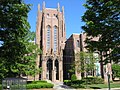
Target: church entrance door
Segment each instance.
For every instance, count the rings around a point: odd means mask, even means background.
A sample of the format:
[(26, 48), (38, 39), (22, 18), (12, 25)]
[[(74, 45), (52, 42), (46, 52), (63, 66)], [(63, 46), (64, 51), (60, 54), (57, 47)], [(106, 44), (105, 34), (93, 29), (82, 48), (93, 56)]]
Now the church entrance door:
[(52, 80), (52, 70), (53, 64), (51, 59), (48, 59), (47, 64), (47, 78), (48, 80)]

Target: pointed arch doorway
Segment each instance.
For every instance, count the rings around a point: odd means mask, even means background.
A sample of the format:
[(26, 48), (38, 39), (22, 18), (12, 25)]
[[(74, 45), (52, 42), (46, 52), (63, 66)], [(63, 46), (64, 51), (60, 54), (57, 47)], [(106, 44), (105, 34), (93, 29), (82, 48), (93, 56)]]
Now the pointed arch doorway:
[(56, 76), (56, 80), (59, 80), (59, 63), (57, 59), (55, 60), (55, 64)]
[(47, 64), (47, 72), (46, 76), (48, 80), (52, 80), (52, 70), (53, 64), (51, 59), (48, 59)]

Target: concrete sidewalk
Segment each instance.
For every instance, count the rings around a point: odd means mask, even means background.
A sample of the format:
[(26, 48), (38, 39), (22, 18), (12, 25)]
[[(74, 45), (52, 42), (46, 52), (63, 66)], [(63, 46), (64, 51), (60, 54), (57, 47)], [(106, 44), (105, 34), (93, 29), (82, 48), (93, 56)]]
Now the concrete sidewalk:
[(63, 82), (58, 82), (60, 83), (54, 83), (54, 85), (53, 89), (56, 90), (77, 90), (75, 89), (74, 89), (68, 86), (63, 84)]
[[(108, 88), (98, 89), (80, 89), (82, 88), (78, 89), (75, 89), (63, 84), (63, 82), (57, 82), (52, 84), (54, 84), (53, 90), (109, 90)], [(120, 90), (120, 88), (111, 88), (110, 90)]]
[[(108, 88), (98, 89), (73, 89), (66, 87), (64, 88), (58, 87), (53, 89), (54, 90), (109, 90)], [(110, 90), (120, 90), (120, 88), (111, 88)]]
[[(102, 89), (75, 89), (78, 90), (109, 90), (108, 88), (104, 88)], [(120, 90), (120, 88), (111, 88), (110, 90)]]
[[(96, 90), (109, 90), (108, 88), (104, 88), (102, 89), (93, 89)], [(111, 88), (110, 90), (120, 90), (120, 88)]]

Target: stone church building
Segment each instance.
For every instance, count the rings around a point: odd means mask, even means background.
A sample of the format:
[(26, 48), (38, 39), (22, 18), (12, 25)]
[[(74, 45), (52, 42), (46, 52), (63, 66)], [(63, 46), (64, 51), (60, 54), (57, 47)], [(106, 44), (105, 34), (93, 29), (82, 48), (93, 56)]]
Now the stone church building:
[(37, 20), (36, 37), (36, 42), (42, 51), (42, 55), (39, 55), (37, 58), (37, 65), (41, 67), (42, 67), (42, 72), (40, 76), (38, 77), (42, 79), (42, 80), (46, 80), (46, 79), (54, 81), (58, 80), (59, 81), (63, 81), (63, 52), (65, 44), (66, 38), (65, 24), (64, 13), (64, 7), (62, 7), (62, 11), (61, 12), (59, 2), (57, 8), (46, 8), (45, 6), (45, 2), (43, 2), (42, 11), (40, 11), (40, 5), (38, 5), (38, 13)]
[[(58, 2), (57, 8), (46, 8), (45, 6), (45, 2), (43, 2), (42, 9), (39, 8), (41, 8), (39, 4), (38, 6), (38, 10), (36, 28), (36, 43), (41, 50), (42, 50), (42, 54), (38, 55), (37, 58), (37, 67), (42, 67), (42, 72), (38, 75), (36, 75), (35, 79), (37, 80), (41, 79), (42, 80), (50, 80), (54, 82), (59, 81), (61, 82), (66, 79), (70, 79), (70, 78), (72, 74), (69, 73), (69, 70), (71, 65), (75, 60), (75, 53), (78, 52), (82, 51), (86, 51), (86, 49), (84, 48), (86, 44), (84, 42), (86, 35), (84, 34), (72, 34), (67, 40), (66, 38), (65, 21), (64, 12), (64, 8), (63, 6), (61, 10), (59, 3)], [(81, 73), (75, 72), (76, 75), (78, 79), (81, 79)]]

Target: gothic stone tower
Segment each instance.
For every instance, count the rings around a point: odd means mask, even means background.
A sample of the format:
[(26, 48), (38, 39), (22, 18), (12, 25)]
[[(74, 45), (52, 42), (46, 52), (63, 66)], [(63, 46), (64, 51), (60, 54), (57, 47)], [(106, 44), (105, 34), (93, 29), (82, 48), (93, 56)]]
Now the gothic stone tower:
[(42, 67), (42, 71), (40, 75), (38, 76), (43, 80), (50, 80), (54, 82), (55, 81), (63, 81), (63, 52), (65, 44), (66, 38), (65, 26), (64, 11), (64, 7), (62, 7), (62, 11), (60, 11), (60, 6), (58, 2), (58, 8), (46, 8), (45, 6), (45, 2), (43, 2), (42, 11), (40, 11), (40, 5), (38, 5), (38, 13), (37, 20), (36, 37), (36, 45), (37, 43), (39, 47), (42, 51), (42, 54), (37, 56), (37, 66), (38, 66)]

